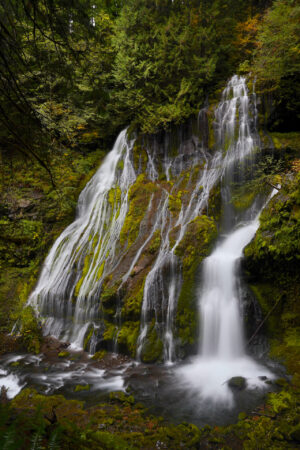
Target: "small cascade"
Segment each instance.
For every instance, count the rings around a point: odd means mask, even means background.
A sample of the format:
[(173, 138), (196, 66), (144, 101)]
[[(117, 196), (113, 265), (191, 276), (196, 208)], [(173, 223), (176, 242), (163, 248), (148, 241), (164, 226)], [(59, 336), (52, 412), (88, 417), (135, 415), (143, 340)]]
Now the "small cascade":
[[(169, 312), (172, 308), (171, 303), (175, 303), (176, 296), (175, 293), (180, 292), (180, 287), (181, 281), (179, 276), (175, 277), (177, 262), (175, 255), (170, 250), (170, 246), (169, 235), (172, 223), (169, 210), (168, 211), (169, 193), (165, 191), (165, 200), (162, 206), (160, 214), (161, 243), (158, 256), (151, 270), (146, 278), (144, 287), (141, 320), (141, 327), (137, 345), (137, 359), (141, 360), (144, 341), (147, 335), (150, 324), (151, 317), (154, 310), (156, 332), (163, 337), (165, 358), (168, 362), (174, 360), (174, 350), (172, 330), (172, 318)], [(159, 318), (160, 311), (167, 311), (166, 318)]]
[[(199, 353), (192, 364), (179, 369), (179, 373), (183, 380), (196, 388), (203, 399), (222, 401), (228, 406), (232, 405), (233, 395), (228, 385), (229, 378), (238, 376), (246, 378), (249, 387), (263, 385), (259, 377), (273, 375), (265, 368), (260, 366), (253, 360), (246, 356), (244, 342), (241, 310), (242, 306), (239, 300), (239, 265), (245, 246), (250, 242), (259, 226), (259, 215), (267, 200), (258, 197), (246, 211), (237, 214), (232, 206), (231, 182), (242, 182), (249, 178), (255, 158), (255, 152), (259, 144), (259, 140), (256, 128), (256, 104), (251, 102), (244, 77), (233, 76), (223, 93), (222, 100), (215, 113), (215, 127), (217, 138), (217, 147), (222, 153), (221, 186), (223, 206), (222, 234), (213, 252), (203, 263), (202, 285), (199, 291), (199, 314), (200, 330)], [(275, 189), (271, 195), (275, 194)]]
[[(178, 218), (174, 220), (168, 207), (170, 198), (174, 188), (169, 192), (165, 191), (166, 198), (159, 214), (160, 220), (155, 228), (160, 230), (161, 238), (161, 243), (158, 255), (153, 266), (146, 279), (143, 296), (140, 331), (137, 346), (137, 360), (141, 361), (144, 344), (151, 326), (153, 330), (153, 317), (155, 331), (162, 341), (164, 362), (170, 364), (176, 360), (176, 351), (174, 339), (175, 316), (178, 298), (181, 290), (182, 282), (181, 267), (175, 251), (184, 236), (188, 224), (199, 215), (208, 204), (209, 195), (212, 188), (220, 178), (222, 172), (221, 159), (221, 152), (216, 152), (212, 157), (202, 142), (198, 151), (193, 157), (192, 166), (200, 162), (204, 167), (191, 193), (190, 198), (187, 204), (182, 203)], [(173, 172), (182, 172), (184, 165), (181, 152), (177, 158), (164, 158), (163, 163), (167, 180)], [(148, 163), (148, 178), (156, 176), (155, 164), (153, 158)], [(174, 227), (178, 229), (175, 244), (171, 245), (170, 234)]]
[[(44, 332), (55, 336), (60, 339), (72, 342), (72, 346), (82, 348), (87, 333), (95, 334), (99, 326), (98, 322), (99, 310), (99, 296), (103, 280), (114, 268), (120, 259), (118, 246), (118, 240), (128, 209), (128, 190), (136, 178), (135, 172), (131, 160), (131, 151), (133, 142), (128, 142), (125, 130), (120, 133), (111, 152), (108, 154), (97, 172), (80, 194), (77, 210), (76, 219), (61, 235), (54, 244), (45, 262), (38, 282), (28, 301), (39, 313), (44, 319)], [(96, 346), (93, 336), (90, 340), (92, 347)]]

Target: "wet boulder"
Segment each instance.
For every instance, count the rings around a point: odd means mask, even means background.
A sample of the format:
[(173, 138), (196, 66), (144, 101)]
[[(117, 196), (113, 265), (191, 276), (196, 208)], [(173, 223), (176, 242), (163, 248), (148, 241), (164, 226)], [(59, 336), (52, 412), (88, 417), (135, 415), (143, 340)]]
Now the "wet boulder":
[(247, 384), (246, 378), (239, 376), (236, 377), (232, 377), (232, 378), (228, 380), (228, 385), (231, 389), (238, 390), (243, 390), (246, 388)]

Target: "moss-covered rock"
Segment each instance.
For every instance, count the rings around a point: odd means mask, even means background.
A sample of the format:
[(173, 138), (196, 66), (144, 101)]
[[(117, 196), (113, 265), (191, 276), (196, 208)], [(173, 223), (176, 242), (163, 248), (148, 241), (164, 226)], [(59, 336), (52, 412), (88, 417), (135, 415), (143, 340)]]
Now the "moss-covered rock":
[(163, 347), (163, 343), (159, 335), (156, 324), (154, 318), (150, 325), (145, 339), (143, 345), (141, 356), (142, 361), (146, 363), (151, 363), (159, 361), (162, 359)]
[(127, 242), (127, 247), (129, 247), (134, 243), (138, 236), (141, 222), (147, 210), (151, 195), (153, 193), (158, 189), (157, 185), (147, 180), (145, 174), (140, 174), (137, 178), (135, 183), (131, 187), (129, 193), (129, 209), (125, 219), (123, 227), (120, 234), (120, 241), (121, 245), (125, 245)]
[(161, 243), (161, 230), (156, 230), (153, 235), (148, 247), (148, 252), (152, 254), (156, 254), (160, 247)]
[(139, 321), (132, 322), (134, 321), (125, 321), (121, 326), (121, 327), (118, 331), (117, 338), (117, 342), (120, 348), (123, 352), (127, 353), (134, 358), (136, 353), (136, 347), (139, 333), (140, 325)]
[(99, 361), (103, 359), (107, 353), (107, 351), (105, 350), (100, 350), (98, 351), (93, 355), (91, 359), (95, 361)]
[(233, 389), (236, 390), (242, 390), (246, 388), (247, 384), (246, 379), (243, 377), (232, 377), (228, 382), (228, 386)]
[[(50, 178), (38, 164), (33, 161), (28, 161), (18, 154), (6, 159), (4, 154), (1, 162), (0, 201), (1, 220), (0, 225), (0, 331), (10, 332), (14, 323), (19, 315), (37, 279), (41, 265), (55, 239), (59, 236), (65, 227), (73, 220), (78, 196), (83, 187), (93, 174), (101, 159), (105, 154), (99, 150), (85, 154), (71, 148), (68, 152), (54, 151), (52, 155), (52, 164), (51, 171), (57, 187), (53, 188)], [(27, 336), (32, 336), (33, 329), (37, 330), (38, 324), (34, 325), (34, 316), (27, 308), (23, 322), (30, 323)], [(38, 337), (33, 342), (34, 351), (38, 351)], [(25, 339), (28, 345), (29, 338)]]
[(76, 385), (74, 389), (74, 392), (76, 392), (89, 391), (90, 390), (90, 386), (87, 384), (85, 385)]

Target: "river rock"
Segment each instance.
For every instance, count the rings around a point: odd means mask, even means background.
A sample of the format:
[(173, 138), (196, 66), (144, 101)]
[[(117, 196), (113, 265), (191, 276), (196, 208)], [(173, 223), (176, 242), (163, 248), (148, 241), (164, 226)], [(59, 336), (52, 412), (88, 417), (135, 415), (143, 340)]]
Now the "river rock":
[(238, 390), (242, 390), (246, 388), (247, 384), (246, 380), (244, 377), (238, 376), (237, 377), (233, 377), (228, 381), (228, 385), (230, 388)]

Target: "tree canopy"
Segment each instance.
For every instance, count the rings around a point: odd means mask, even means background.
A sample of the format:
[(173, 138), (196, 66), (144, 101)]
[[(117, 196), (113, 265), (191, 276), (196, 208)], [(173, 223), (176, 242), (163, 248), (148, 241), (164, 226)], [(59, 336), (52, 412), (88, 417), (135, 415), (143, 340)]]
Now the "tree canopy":
[(72, 0), (0, 0), (0, 144), (2, 152), (20, 151), (37, 159), (47, 168), (52, 151), (58, 151), (65, 146), (92, 145), (110, 142), (121, 127), (131, 124), (142, 132), (151, 133), (183, 121), (201, 108), (239, 67), (241, 71), (254, 73), (262, 92), (274, 92), (277, 104), (295, 118), (300, 107), (291, 91), (291, 79), (295, 90), (300, 88), (296, 78), (299, 71), (299, 5), (294, 0), (229, 0), (225, 2), (218, 0)]

